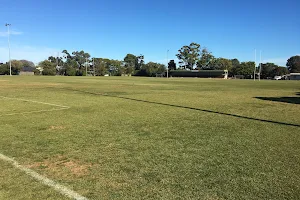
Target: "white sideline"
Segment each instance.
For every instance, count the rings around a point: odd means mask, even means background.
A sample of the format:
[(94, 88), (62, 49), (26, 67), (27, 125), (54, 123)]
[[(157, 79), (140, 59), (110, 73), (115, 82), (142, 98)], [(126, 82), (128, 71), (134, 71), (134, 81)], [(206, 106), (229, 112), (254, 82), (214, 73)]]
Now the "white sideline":
[(49, 103), (36, 101), (32, 100), (22, 99), (18, 98), (14, 98), (2, 96), (0, 96), (0, 98), (7, 99), (22, 101), (35, 103), (47, 105), (58, 107), (60, 108), (45, 110), (31, 111), (18, 113), (14, 113), (4, 114), (0, 115), (1, 116), (9, 116), (16, 115), (29, 114), (34, 113), (49, 112), (62, 110), (69, 109), (71, 108), (68, 106), (61, 105)]
[(1, 116), (6, 116), (19, 115), (26, 114), (37, 113), (48, 112), (57, 111), (69, 109), (70, 108), (60, 108), (58, 109), (44, 110), (32, 111), (17, 113), (12, 113), (0, 115)]
[(66, 106), (55, 104), (49, 103), (36, 101), (32, 100), (23, 99), (19, 98), (14, 98), (2, 96), (0, 96), (0, 98), (9, 99), (15, 100), (24, 101), (35, 103), (43, 104), (45, 105), (49, 105), (57, 107), (66, 108), (66, 109), (71, 107), (68, 106)]
[(21, 165), (16, 161), (12, 158), (6, 156), (0, 153), (0, 159), (11, 164), (16, 168), (24, 172), (28, 175), (32, 177), (47, 186), (51, 187), (60, 193), (70, 198), (77, 200), (88, 200), (87, 198), (82, 196), (74, 191), (64, 186), (59, 184), (54, 181), (47, 178), (39, 174), (32, 170)]

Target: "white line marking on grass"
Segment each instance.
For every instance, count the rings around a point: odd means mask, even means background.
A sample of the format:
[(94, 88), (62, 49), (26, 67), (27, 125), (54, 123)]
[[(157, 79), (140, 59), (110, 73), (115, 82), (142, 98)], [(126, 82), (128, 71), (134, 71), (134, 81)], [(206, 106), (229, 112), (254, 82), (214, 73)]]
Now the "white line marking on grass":
[(31, 111), (18, 113), (14, 113), (4, 114), (0, 115), (1, 116), (8, 116), (17, 115), (28, 114), (35, 113), (48, 112), (64, 110), (69, 109), (71, 108), (68, 106), (61, 105), (49, 103), (36, 101), (32, 100), (22, 99), (18, 98), (14, 98), (8, 97), (0, 96), (0, 98), (7, 99), (22, 101), (35, 103), (40, 104), (48, 105), (58, 107), (60, 108), (54, 109), (45, 110)]
[(35, 103), (41, 104), (54, 106), (56, 107), (67, 108), (71, 108), (68, 106), (61, 105), (49, 103), (36, 101), (32, 100), (23, 99), (19, 98), (13, 98), (1, 96), (0, 97), (1, 98), (14, 100), (23, 101)]
[(32, 177), (47, 186), (51, 187), (60, 193), (70, 198), (77, 200), (88, 200), (87, 198), (82, 196), (74, 191), (64, 186), (59, 184), (54, 181), (47, 178), (39, 174), (32, 170), (21, 165), (16, 161), (12, 158), (6, 156), (0, 153), (0, 159), (11, 164), (16, 168), (24, 172), (28, 175)]
[(12, 113), (0, 115), (1, 116), (7, 116), (20, 115), (24, 114), (39, 113), (48, 112), (57, 111), (69, 109), (70, 108), (62, 108), (58, 109), (44, 110), (32, 111), (24, 112), (16, 113)]

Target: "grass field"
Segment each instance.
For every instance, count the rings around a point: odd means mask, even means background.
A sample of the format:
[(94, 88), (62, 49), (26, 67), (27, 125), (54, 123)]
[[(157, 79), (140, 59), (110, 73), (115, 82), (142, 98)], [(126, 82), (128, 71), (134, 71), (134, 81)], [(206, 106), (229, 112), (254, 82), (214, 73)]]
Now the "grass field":
[[(299, 199), (300, 195), (300, 82), (286, 81), (217, 80), (209, 79), (172, 79), (120, 77), (9, 77), (1, 76), (0, 81), (0, 153), (16, 160), (21, 165), (63, 185), (90, 199), (200, 199), (211, 200), (234, 199)], [(51, 188), (42, 184), (5, 161), (0, 159), (0, 199), (69, 199)]]

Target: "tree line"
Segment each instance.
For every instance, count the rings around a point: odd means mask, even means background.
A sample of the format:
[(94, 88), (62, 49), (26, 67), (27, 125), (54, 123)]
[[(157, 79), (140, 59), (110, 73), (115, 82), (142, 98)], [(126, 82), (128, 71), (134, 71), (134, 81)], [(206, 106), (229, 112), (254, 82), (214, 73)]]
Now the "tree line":
[[(158, 74), (164, 74), (166, 71), (166, 66), (163, 64), (152, 62), (145, 63), (143, 54), (139, 55), (127, 54), (123, 60), (117, 60), (105, 58), (91, 58), (89, 53), (83, 51), (74, 51), (70, 53), (66, 50), (62, 50), (63, 56), (61, 57), (56, 57), (50, 56), (48, 59), (41, 62), (36, 66), (31, 61), (23, 60), (11, 60), (12, 70), (12, 74), (18, 74), (23, 67), (34, 69), (35, 74), (42, 75), (84, 76), (86, 75), (103, 76), (105, 75), (116, 76), (126, 75), (131, 76), (155, 76)], [(196, 43), (191, 43), (190, 45), (186, 45), (179, 49), (176, 55), (179, 61), (178, 66), (174, 60), (170, 60), (168, 67), (169, 70), (228, 70), (229, 76), (240, 75), (250, 78), (254, 74), (254, 69), (261, 72), (261, 78), (268, 78), (289, 73), (290, 72), (300, 72), (300, 56), (294, 56), (288, 59), (286, 67), (279, 66), (273, 63), (264, 63), (260, 64), (262, 70), (255, 66), (255, 63), (250, 61), (246, 62), (241, 62), (237, 59), (217, 58), (206, 48), (201, 48), (201, 45)], [(9, 63), (0, 65), (0, 75), (9, 74)]]

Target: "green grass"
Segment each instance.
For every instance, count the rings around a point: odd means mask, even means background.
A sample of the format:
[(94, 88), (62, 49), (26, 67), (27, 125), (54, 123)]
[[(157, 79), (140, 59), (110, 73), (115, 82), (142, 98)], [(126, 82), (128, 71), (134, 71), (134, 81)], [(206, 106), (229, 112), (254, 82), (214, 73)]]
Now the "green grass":
[[(263, 81), (196, 79), (172, 79), (124, 77), (4, 77), (0, 78), (0, 96), (19, 98), (68, 106), (72, 107), (66, 110), (9, 116), (5, 114), (53, 109), (53, 106), (0, 98), (0, 153), (14, 158), (20, 163), (51, 179), (60, 183), (91, 199), (205, 199), (209, 200), (236, 199), (300, 199), (300, 95), (300, 82), (292, 81)], [(52, 189), (42, 185), (0, 159), (0, 199), (62, 199), (65, 198)]]

